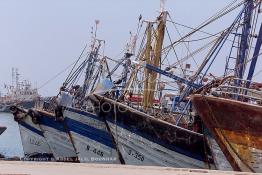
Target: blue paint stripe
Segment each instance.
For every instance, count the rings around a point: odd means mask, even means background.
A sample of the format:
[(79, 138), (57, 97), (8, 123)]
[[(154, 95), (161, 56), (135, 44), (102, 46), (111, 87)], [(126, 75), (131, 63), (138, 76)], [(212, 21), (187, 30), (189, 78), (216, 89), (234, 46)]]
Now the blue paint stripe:
[(66, 110), (68, 110), (68, 111), (76, 113), (81, 115), (86, 116), (90, 118), (92, 118), (96, 120), (98, 120), (104, 122), (104, 120), (96, 115), (92, 113), (77, 109), (73, 108), (71, 108), (67, 107)]
[(63, 124), (63, 122), (57, 121), (56, 122), (55, 117), (54, 115), (50, 115), (45, 113), (43, 113), (40, 111), (38, 111), (39, 115), (40, 115), (39, 119), (40, 125), (44, 125), (55, 129), (62, 132), (67, 132)]
[(22, 121), (20, 122), (19, 123), (19, 124), (31, 131), (43, 137), (45, 136), (43, 134), (42, 131), (39, 130), (26, 123)]
[(113, 149), (115, 149), (115, 147), (113, 143), (112, 139), (109, 133), (105, 131), (103, 131), (94, 127), (84, 124), (80, 122), (67, 117), (66, 117), (64, 121), (65, 121), (69, 130), (79, 134), (83, 136), (93, 140), (109, 147)]
[[(120, 124), (122, 123), (117, 122), (117, 126), (125, 129), (132, 133), (136, 133), (135, 134), (144, 138), (152, 142), (160, 145), (168, 149), (181, 154), (192, 158), (201, 161), (205, 161), (204, 157), (201, 156), (185, 150), (182, 148), (178, 147), (173, 144), (167, 144), (160, 139), (158, 138), (153, 138), (153, 137), (143, 133), (133, 128), (129, 127), (126, 125)], [(105, 120), (107, 120), (113, 124), (116, 122), (108, 118)]]

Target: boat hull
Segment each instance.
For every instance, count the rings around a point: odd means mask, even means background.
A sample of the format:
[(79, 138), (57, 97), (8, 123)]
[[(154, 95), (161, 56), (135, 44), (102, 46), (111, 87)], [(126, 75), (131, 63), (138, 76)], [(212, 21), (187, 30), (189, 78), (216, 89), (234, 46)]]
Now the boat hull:
[(246, 103), (233, 100), (209, 96), (193, 95), (191, 98), (196, 109), (199, 115), (200, 115), (208, 129), (211, 131), (214, 137), (221, 148), (224, 154), (230, 163), (234, 170), (241, 171), (262, 172), (262, 107)]
[(224, 154), (216, 141), (209, 131), (208, 132), (206, 128), (205, 135), (205, 137), (207, 141), (207, 143), (210, 149), (214, 162), (216, 169), (224, 171), (233, 171), (233, 169), (232, 167), (226, 158)]
[(0, 126), (0, 136), (7, 128), (3, 126)]
[(104, 116), (110, 128), (110, 130), (113, 134), (115, 142), (118, 146), (118, 149), (126, 164), (133, 165), (168, 166), (186, 168), (211, 168), (212, 165), (206, 163), (206, 156), (204, 156), (204, 148), (203, 135), (190, 131), (155, 118), (140, 112), (123, 104), (115, 102), (115, 101), (96, 95), (100, 102), (99, 101), (100, 110), (99, 108), (100, 115)]
[(112, 164), (119, 163), (117, 152), (111, 136), (109, 132), (103, 119), (94, 114), (80, 110), (72, 108), (65, 108), (63, 112), (64, 120), (70, 133), (73, 142), (80, 162), (95, 163)]
[(73, 145), (71, 139), (65, 126), (63, 122), (63, 121), (56, 120), (56, 119), (55, 115), (41, 110), (34, 110), (35, 113), (32, 115), (38, 119), (36, 119), (39, 124), (40, 128), (43, 133), (44, 136), (48, 143), (56, 161), (71, 162), (77, 161), (77, 157), (74, 146)]
[(53, 156), (52, 152), (38, 124), (34, 124), (31, 119), (31, 118), (27, 113), (25, 110), (19, 109), (17, 108), (16, 112), (13, 113), (15, 121), (19, 122), (18, 123), (21, 139), (24, 155), (24, 160), (45, 161), (50, 160), (54, 157)]

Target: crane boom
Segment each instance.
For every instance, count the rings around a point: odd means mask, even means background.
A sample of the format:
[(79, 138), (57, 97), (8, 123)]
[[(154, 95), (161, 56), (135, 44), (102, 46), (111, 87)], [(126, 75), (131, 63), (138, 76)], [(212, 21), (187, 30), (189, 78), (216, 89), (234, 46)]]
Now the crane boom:
[(179, 81), (194, 88), (200, 88), (201, 86), (201, 85), (193, 83), (188, 80), (175, 75), (161, 69), (150, 64), (146, 64), (146, 63), (142, 65), (144, 67), (150, 70), (160, 74), (168, 77), (177, 81)]

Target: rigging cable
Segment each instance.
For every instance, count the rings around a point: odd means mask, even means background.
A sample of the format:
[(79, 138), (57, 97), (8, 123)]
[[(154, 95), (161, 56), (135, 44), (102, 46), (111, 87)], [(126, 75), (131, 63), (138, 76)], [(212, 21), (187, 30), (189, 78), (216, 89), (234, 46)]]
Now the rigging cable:
[(54, 76), (41, 85), (38, 89), (37, 87), (38, 90), (44, 87), (52, 81), (54, 80), (67, 70), (72, 66), (74, 65), (76, 61), (72, 63), (65, 68)]
[[(185, 75), (185, 73), (183, 69), (183, 66), (178, 58), (178, 56), (174, 47), (175, 46), (171, 46), (171, 48), (172, 48), (174, 52), (178, 63), (184, 75)], [(171, 37), (167, 28), (166, 29), (168, 36), (169, 39), (172, 44), (172, 42)]]
[(77, 64), (82, 57), (82, 54), (83, 56), (85, 49), (86, 51), (87, 45), (88, 44), (86, 44), (82, 51), (80, 55), (76, 61), (73, 67), (68, 75), (68, 76), (65, 80), (66, 83), (67, 81), (74, 69)]
[(208, 25), (220, 18), (221, 18), (227, 14), (231, 12), (240, 6), (245, 2), (243, 1), (240, 3), (239, 3), (228, 10), (212, 19), (206, 22), (198, 27), (194, 30), (184, 36), (177, 41), (174, 42), (170, 45), (164, 48), (162, 49), (166, 49), (170, 47), (171, 47), (171, 45), (174, 45), (181, 42), (182, 41), (183, 41), (187, 38), (193, 34), (197, 32)]
[(255, 12), (254, 17), (252, 23), (252, 27), (250, 37), (251, 37), (251, 41), (249, 41), (249, 48), (247, 56), (247, 58), (250, 56), (253, 42), (255, 35), (254, 33), (256, 32), (256, 28), (258, 20), (259, 12), (260, 4), (259, 6)]
[[(180, 38), (182, 37), (182, 36), (178, 29), (174, 23), (172, 23), (174, 26)], [(185, 46), (189, 54), (192, 55), (189, 48), (183, 41), (183, 43)], [(199, 67), (199, 66), (196, 61), (194, 57), (192, 56), (192, 58), (197, 67), (198, 69)], [(168, 15), (171, 21), (173, 21), (171, 16), (168, 12)], [(172, 46), (173, 48), (175, 47), (173, 46)]]

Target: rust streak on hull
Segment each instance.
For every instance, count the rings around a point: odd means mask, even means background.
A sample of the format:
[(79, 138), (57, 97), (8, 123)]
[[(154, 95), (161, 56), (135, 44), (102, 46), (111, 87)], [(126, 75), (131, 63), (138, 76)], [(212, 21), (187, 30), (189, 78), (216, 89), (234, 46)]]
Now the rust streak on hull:
[(190, 96), (194, 105), (199, 115), (200, 115), (207, 127), (213, 134), (218, 143), (228, 160), (231, 164), (234, 170), (243, 171), (258, 172), (262, 172), (262, 107), (254, 105), (233, 100), (209, 96), (197, 95)]

